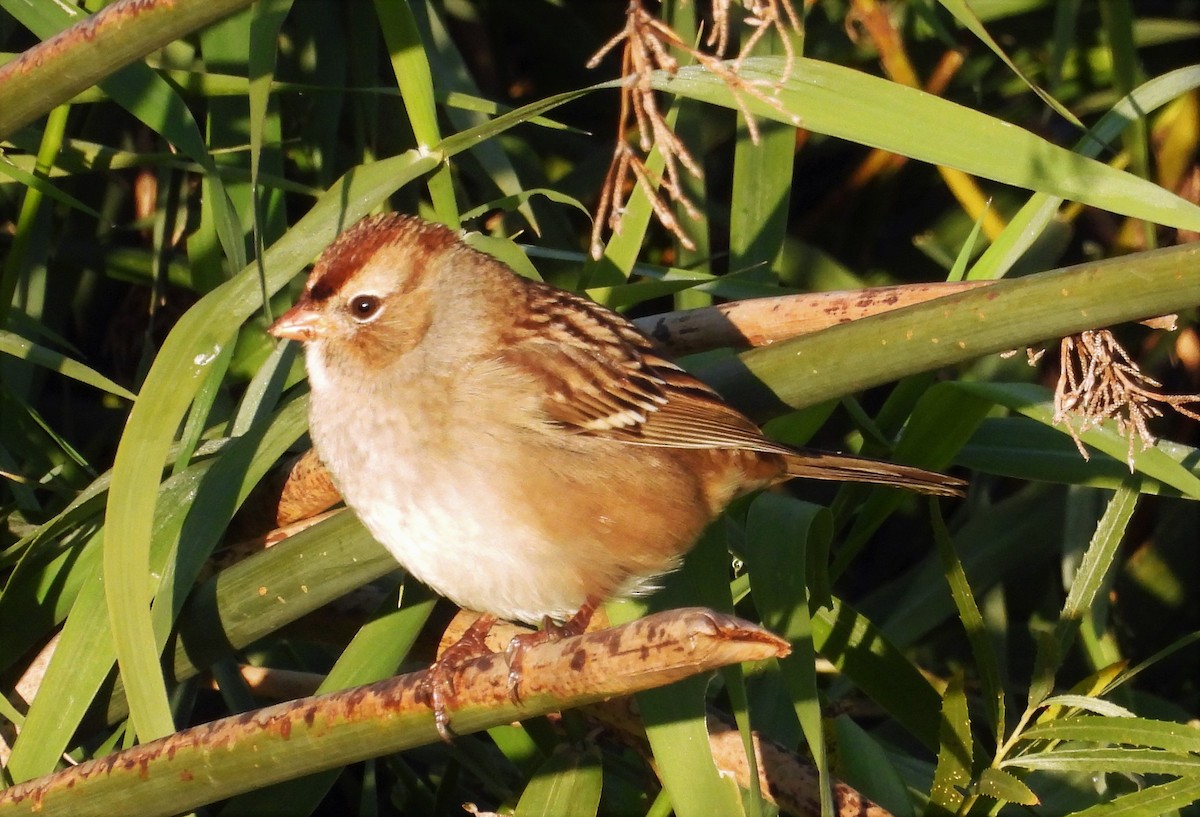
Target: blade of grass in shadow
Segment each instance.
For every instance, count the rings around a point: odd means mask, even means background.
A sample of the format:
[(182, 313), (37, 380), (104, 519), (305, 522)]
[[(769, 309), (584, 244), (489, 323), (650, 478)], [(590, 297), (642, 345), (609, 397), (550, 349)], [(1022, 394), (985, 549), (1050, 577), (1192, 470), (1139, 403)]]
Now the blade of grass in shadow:
[(936, 748), (938, 744), (938, 714), (941, 703), (940, 696), (923, 674), (903, 655), (871, 621), (835, 597), (829, 605), (814, 612), (812, 617), (813, 639), (816, 650), (838, 668), (850, 681), (881, 706), (894, 719), (928, 748)]
[(838, 748), (838, 764), (836, 771), (845, 782), (889, 810), (894, 817), (917, 817), (905, 785), (890, 758), (877, 739), (856, 723), (849, 715), (841, 714), (832, 719), (834, 739)]
[[(1138, 471), (1131, 477), (1127, 462), (1094, 450), (1089, 460), (1083, 460), (1072, 440), (1060, 430), (1023, 416), (986, 418), (955, 459), (955, 463), (966, 468), (1018, 479), (1113, 489), (1132, 480), (1139, 492), (1168, 496), (1183, 496), (1185, 492)], [(1200, 479), (1200, 450), (1162, 441), (1155, 447)], [(1101, 434), (1116, 433), (1111, 429), (1100, 429)]]
[[(667, 796), (675, 813), (681, 817), (714, 813), (733, 816), (745, 814), (736, 782), (718, 772), (712, 756), (706, 719), (708, 677), (692, 677), (669, 686), (639, 693), (636, 700)], [(684, 605), (713, 602), (719, 610), (731, 604), (727, 590), (728, 556), (726, 537), (721, 525), (711, 525), (701, 537), (679, 571), (665, 578), (662, 589), (646, 600), (634, 598), (606, 605), (611, 621), (619, 623), (641, 619), (650, 610), (665, 610)]]
[(952, 14), (959, 23), (973, 34), (991, 50), (1032, 91), (1052, 110), (1065, 120), (1081, 130), (1085, 127), (1074, 114), (1051, 95), (1031, 80), (1007, 54), (986, 29), (978, 16), (964, 0), (939, 0), (940, 4)]
[[(1010, 409), (1039, 422), (1065, 436), (1067, 431), (1054, 425), (1054, 413), (1053, 394), (1049, 389), (1035, 384), (1008, 383), (971, 383), (961, 382), (952, 387)], [(1175, 450), (1172, 444), (1160, 444), (1143, 449), (1133, 448), (1132, 469), (1176, 489), (1189, 498), (1200, 499), (1200, 477), (1184, 463), (1190, 449)], [(1130, 439), (1118, 433), (1114, 422), (1110, 420), (1097, 427), (1090, 428), (1079, 435), (1086, 444), (1129, 466)]]
[[(975, 592), (981, 596), (1015, 570), (1048, 563), (1053, 559), (1063, 523), (1063, 505), (1060, 492), (1035, 485), (973, 514), (955, 534), (954, 545)], [(880, 628), (899, 649), (906, 649), (916, 644), (933, 629), (955, 617), (955, 606), (942, 578), (943, 572), (936, 554), (929, 553), (915, 566), (869, 593), (860, 603), (864, 613), (880, 620)]]
[(827, 817), (833, 814), (829, 765), (824, 735), (816, 675), (809, 593), (806, 584), (807, 571), (796, 568), (809, 562), (808, 546), (828, 548), (828, 540), (832, 538), (832, 520), (826, 508), (801, 502), (779, 494), (764, 493), (754, 500), (748, 513), (746, 527), (746, 564), (750, 575), (756, 609), (764, 626), (792, 643), (793, 653), (779, 662), (797, 718), (802, 728), (820, 780), (819, 799), (821, 814)]
[[(955, 454), (969, 439), (993, 405), (989, 401), (949, 388), (950, 384), (933, 384), (919, 399), (891, 455), (897, 461), (934, 470), (944, 469), (951, 463)], [(845, 536), (829, 572), (836, 577), (843, 572), (870, 538), (893, 513), (912, 497), (905, 492), (858, 485), (847, 485), (840, 489), (835, 508), (840, 518), (849, 506), (859, 505), (853, 499), (868, 494), (853, 522), (853, 526)]]
[[(954, 543), (936, 502), (929, 502), (935, 541), (946, 581), (958, 612), (958, 616), (969, 640), (980, 682), (983, 711), (997, 744), (1005, 738), (1005, 700), (998, 660), (988, 631), (962, 564), (954, 547)], [(959, 691), (961, 695), (961, 677), (955, 676), (960, 685)], [(965, 740), (970, 740), (969, 731)]]
[(63, 375), (126, 400), (134, 400), (136, 396), (131, 392), (93, 369), (56, 351), (34, 343), (11, 332), (0, 330), (0, 352), (42, 367), (58, 372)]

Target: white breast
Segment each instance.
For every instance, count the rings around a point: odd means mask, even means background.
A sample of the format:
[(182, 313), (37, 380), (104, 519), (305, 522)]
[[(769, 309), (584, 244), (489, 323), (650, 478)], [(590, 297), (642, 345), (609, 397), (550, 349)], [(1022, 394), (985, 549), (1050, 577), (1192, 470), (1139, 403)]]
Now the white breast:
[(486, 462), (478, 446), (467, 436), (474, 432), (468, 424), (440, 439), (411, 426), (400, 403), (413, 395), (388, 394), (383, 410), (368, 397), (351, 408), (351, 416), (327, 413), (330, 390), (325, 371), (314, 372), (310, 354), (309, 367), (313, 391), (309, 427), (317, 452), (329, 468), (348, 506), (411, 575), (460, 606), (512, 620), (539, 623), (546, 614), (559, 620), (569, 617), (584, 601), (577, 589), (562, 581), (555, 554), (572, 544), (548, 542), (513, 510), (512, 484), (504, 477), (504, 462)]

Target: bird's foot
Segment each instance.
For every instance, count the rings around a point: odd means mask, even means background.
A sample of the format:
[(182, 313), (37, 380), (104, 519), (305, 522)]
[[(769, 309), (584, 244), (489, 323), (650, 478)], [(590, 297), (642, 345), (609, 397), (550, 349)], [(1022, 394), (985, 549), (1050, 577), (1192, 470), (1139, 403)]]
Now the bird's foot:
[(543, 644), (556, 642), (566, 638), (582, 635), (586, 630), (599, 604), (599, 599), (589, 597), (575, 614), (564, 623), (559, 624), (546, 617), (543, 621), (542, 629), (534, 632), (515, 636), (511, 639), (504, 655), (509, 668), (509, 697), (515, 703), (521, 703), (520, 684), (522, 677), (522, 666), (525, 654), (529, 648)]
[(479, 657), (494, 654), (486, 643), (486, 637), (496, 621), (493, 615), (483, 614), (471, 624), (459, 639), (445, 649), (429, 668), (417, 692), (419, 700), (434, 711), (435, 723), (438, 733), (444, 741), (451, 742), (454, 735), (449, 723), (449, 709), (456, 707), (455, 678), (465, 664)]

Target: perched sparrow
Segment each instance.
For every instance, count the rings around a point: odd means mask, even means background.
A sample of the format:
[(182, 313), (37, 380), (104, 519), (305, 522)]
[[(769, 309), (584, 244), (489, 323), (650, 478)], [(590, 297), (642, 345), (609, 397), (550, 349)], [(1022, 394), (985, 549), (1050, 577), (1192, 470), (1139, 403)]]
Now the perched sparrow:
[(581, 631), (600, 600), (638, 592), (673, 566), (732, 498), (795, 476), (881, 483), (934, 494), (958, 495), (964, 483), (936, 473), (861, 458), (801, 451), (767, 440), (756, 426), (709, 388), (660, 354), (652, 342), (621, 316), (582, 297), (518, 276), (500, 261), (469, 248), (448, 228), (400, 214), (366, 218), (341, 235), (318, 259), (299, 302), (269, 329), (277, 337), (304, 341), (311, 393), (310, 430), (315, 447), (349, 506), (410, 574), (462, 607), (523, 622), (571, 619), (571, 631)]

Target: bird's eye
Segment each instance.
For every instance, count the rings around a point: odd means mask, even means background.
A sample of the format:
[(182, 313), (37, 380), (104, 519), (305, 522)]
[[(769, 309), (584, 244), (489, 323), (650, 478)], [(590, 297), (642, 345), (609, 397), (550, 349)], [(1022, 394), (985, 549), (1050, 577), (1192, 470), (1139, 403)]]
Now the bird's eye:
[(364, 294), (352, 298), (349, 302), (348, 307), (350, 314), (355, 320), (362, 321), (367, 321), (376, 315), (381, 306), (381, 301), (377, 296)]

